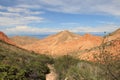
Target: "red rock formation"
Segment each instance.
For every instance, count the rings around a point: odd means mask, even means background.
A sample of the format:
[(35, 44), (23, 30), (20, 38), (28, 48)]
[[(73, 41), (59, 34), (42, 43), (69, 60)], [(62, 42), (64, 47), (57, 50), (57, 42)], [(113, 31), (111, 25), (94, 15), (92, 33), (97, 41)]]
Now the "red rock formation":
[(104, 50), (102, 46), (100, 46), (96, 48), (94, 48), (90, 50), (77, 53), (77, 55), (78, 55), (80, 59), (86, 60), (95, 61), (100, 58), (100, 55), (103, 55), (105, 58), (105, 56), (109, 58), (111, 58), (111, 55), (113, 59), (114, 58), (115, 59), (120, 58), (120, 39), (116, 39), (116, 40), (111, 41), (104, 44), (103, 43), (104, 47)]
[(97, 48), (91, 49), (92, 50), (81, 52), (83, 53), (78, 52), (79, 58), (86, 60), (92, 60), (92, 61), (96, 59), (95, 57), (98, 56), (96, 57), (100, 57), (97, 55), (101, 55), (101, 50), (101, 48), (100, 47), (104, 45), (104, 50), (102, 50), (102, 51), (106, 51), (103, 53), (102, 54), (103, 55), (107, 54), (109, 57), (111, 55), (115, 57), (116, 59), (116, 57), (120, 58), (120, 29), (117, 30), (109, 35), (106, 36), (104, 40), (105, 40), (103, 44), (100, 44), (102, 45)]
[(102, 40), (102, 38), (97, 36), (89, 35), (91, 34), (86, 34), (83, 36), (81, 36), (77, 34), (72, 33), (68, 31), (61, 31), (63, 32), (59, 32), (59, 33), (48, 37), (42, 40), (40, 40), (36, 42), (35, 43), (30, 45), (24, 46), (24, 48), (30, 50), (40, 53), (47, 54), (55, 56), (55, 55), (59, 56), (57, 55), (64, 55), (69, 54), (73, 52), (79, 51), (80, 50), (89, 49), (93, 47), (98, 46), (101, 44)]
[(4, 41), (5, 42), (11, 44), (15, 44), (6, 36), (8, 35), (6, 35), (2, 32), (0, 30), (0, 40)]
[(118, 38), (120, 38), (120, 28), (115, 31), (106, 36), (106, 42), (109, 41), (114, 40)]

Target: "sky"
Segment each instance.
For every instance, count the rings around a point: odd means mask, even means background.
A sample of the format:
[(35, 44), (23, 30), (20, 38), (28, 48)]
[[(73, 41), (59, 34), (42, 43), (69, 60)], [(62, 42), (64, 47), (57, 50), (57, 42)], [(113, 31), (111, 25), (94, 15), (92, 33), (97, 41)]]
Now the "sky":
[(120, 0), (0, 0), (0, 31), (2, 31), (9, 35), (11, 34), (15, 35), (28, 34), (41, 34), (53, 32), (58, 32), (64, 30), (68, 30), (72, 32), (111, 32), (119, 28), (120, 28)]

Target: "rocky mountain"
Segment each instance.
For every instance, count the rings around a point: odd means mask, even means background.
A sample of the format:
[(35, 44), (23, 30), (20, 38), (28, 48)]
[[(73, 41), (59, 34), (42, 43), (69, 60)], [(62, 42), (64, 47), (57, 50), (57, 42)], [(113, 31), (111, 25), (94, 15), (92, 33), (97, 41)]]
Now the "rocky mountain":
[(79, 35), (68, 31), (66, 30), (64, 31), (62, 31), (54, 35), (49, 36), (46, 38), (38, 41), (34, 43), (29, 45), (23, 46), (25, 49), (31, 50), (39, 53), (46, 54), (54, 56), (63, 55), (69, 54), (73, 52), (75, 52), (79, 50), (89, 49), (93, 47), (98, 46), (100, 45), (102, 41), (102, 37), (96, 36), (94, 36), (90, 34), (86, 34), (82, 36)]
[(104, 41), (103, 42), (100, 46), (92, 48), (88, 50), (84, 50), (77, 53), (79, 55), (76, 55), (80, 57), (79, 58), (86, 60), (95, 60), (95, 56), (97, 55), (98, 57), (100, 54), (105, 55), (106, 54), (108, 56), (114, 56), (120, 58), (120, 29), (117, 30), (113, 32), (109, 34), (111, 35), (107, 35), (103, 40), (106, 40)]
[[(74, 55), (79, 56), (79, 58), (85, 60), (94, 61), (99, 58), (100, 58), (100, 56), (101, 54), (103, 58), (104, 55), (104, 59), (106, 57), (110, 58), (114, 58), (113, 57), (117, 59), (119, 59), (120, 57), (120, 39), (116, 39), (116, 40), (111, 41), (104, 44), (98, 47), (95, 47), (88, 50), (78, 51), (78, 53)], [(103, 48), (104, 45), (104, 50)]]
[(120, 28), (115, 31), (106, 36), (106, 41), (109, 41), (114, 40), (120, 38)]
[(23, 36), (12, 36), (14, 37), (10, 37), (11, 41), (15, 42), (18, 46), (23, 46), (34, 43), (35, 42), (39, 40), (39, 39), (33, 37)]
[(7, 42), (5, 43), (13, 44), (14, 46), (14, 42), (11, 41), (7, 36), (8, 35), (6, 35), (2, 32), (0, 30), (0, 40)]

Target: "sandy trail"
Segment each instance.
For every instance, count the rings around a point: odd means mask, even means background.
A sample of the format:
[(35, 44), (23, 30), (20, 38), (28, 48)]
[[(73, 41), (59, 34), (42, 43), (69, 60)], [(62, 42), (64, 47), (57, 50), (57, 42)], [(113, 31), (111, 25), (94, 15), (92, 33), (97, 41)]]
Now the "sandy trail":
[(48, 65), (49, 69), (50, 69), (50, 73), (46, 75), (46, 80), (57, 80), (57, 75), (53, 66), (54, 65)]

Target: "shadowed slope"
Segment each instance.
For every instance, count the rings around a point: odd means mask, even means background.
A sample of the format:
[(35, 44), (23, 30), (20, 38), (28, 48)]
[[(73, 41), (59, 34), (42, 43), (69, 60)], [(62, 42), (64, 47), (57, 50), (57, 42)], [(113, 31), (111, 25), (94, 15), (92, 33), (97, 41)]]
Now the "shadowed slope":
[(7, 43), (1, 40), (0, 41), (0, 80), (46, 80), (45, 78), (47, 73), (48, 75), (49, 71), (49, 67), (48, 69), (47, 64), (52, 64), (51, 63), (51, 62), (49, 63), (49, 61), (53, 60), (51, 59), (47, 56), (43, 55), (39, 55), (33, 52), (28, 51), (15, 46)]
[(34, 43), (40, 39), (38, 39), (33, 37), (23, 36), (12, 36), (14, 37), (10, 37), (11, 41), (15, 42), (18, 46), (23, 46)]

